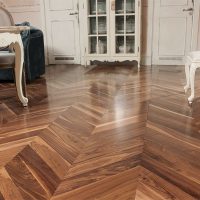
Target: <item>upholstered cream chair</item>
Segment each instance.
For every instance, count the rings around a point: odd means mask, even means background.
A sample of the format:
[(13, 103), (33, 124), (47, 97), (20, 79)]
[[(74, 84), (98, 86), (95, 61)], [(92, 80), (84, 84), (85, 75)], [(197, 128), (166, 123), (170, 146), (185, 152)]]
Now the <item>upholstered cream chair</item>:
[[(10, 46), (3, 46), (3, 44), (2, 43), (7, 40), (9, 39), (7, 38), (2, 38), (1, 36), (0, 47), (0, 68), (6, 68), (10, 67), (13, 68), (13, 71), (16, 79), (16, 65), (23, 61), (20, 60), (20, 53), (19, 53), (14, 50), (19, 49), (19, 45), (15, 44), (14, 42), (10, 44), (8, 45)], [(0, 2), (0, 34), (4, 34), (5, 37), (8, 37), (10, 33), (10, 35), (19, 33), (19, 29), (21, 29), (16, 27), (16, 31), (14, 25), (14, 21), (10, 13), (5, 9), (4, 5)], [(22, 82), (16, 84), (18, 92), (18, 96), (24, 106), (27, 106), (28, 100), (29, 99), (25, 98), (20, 90), (21, 90), (21, 85), (22, 83), (23, 92), (26, 96), (26, 89), (25, 76), (24, 78), (25, 74), (23, 71), (22, 76)], [(8, 34), (6, 35), (5, 33), (7, 32)], [(16, 45), (16, 49), (15, 47)]]

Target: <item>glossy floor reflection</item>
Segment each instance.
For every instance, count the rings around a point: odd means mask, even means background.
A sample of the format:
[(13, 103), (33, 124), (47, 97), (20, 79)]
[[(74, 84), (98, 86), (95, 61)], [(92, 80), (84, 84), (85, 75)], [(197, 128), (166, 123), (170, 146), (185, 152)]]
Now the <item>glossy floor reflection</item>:
[[(152, 88), (151, 99), (149, 102), (149, 107), (147, 125), (147, 132), (145, 135), (145, 141), (142, 165), (157, 174), (175, 184), (180, 188), (198, 198), (200, 197), (200, 163), (199, 159), (200, 155), (200, 136), (199, 132), (200, 112), (198, 98), (195, 101), (191, 107), (188, 105), (187, 98), (189, 94), (184, 94), (183, 85), (184, 87), (185, 81), (184, 68), (175, 66), (161, 66), (158, 68), (153, 68), (152, 77)], [(197, 74), (196, 87), (196, 94), (200, 96), (198, 75)]]
[(189, 107), (186, 100), (186, 96), (183, 92), (184, 79), (184, 68), (175, 66), (143, 67), (139, 72), (135, 66), (96, 66), (85, 68), (81, 66), (64, 66), (48, 66), (46, 77), (37, 80), (28, 86), (28, 94), (30, 101), (28, 109), (22, 108), (16, 97), (16, 92), (13, 84), (0, 84), (0, 199), (39, 200), (94, 200), (99, 199), (112, 200), (147, 200), (174, 199), (187, 200), (199, 198), (199, 140), (198, 132), (199, 122), (198, 99), (194, 102), (193, 107)]

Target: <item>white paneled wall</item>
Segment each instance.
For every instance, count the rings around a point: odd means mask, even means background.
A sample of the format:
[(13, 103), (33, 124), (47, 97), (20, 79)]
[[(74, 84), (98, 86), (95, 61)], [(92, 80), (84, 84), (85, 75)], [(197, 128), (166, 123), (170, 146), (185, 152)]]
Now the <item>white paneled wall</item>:
[[(197, 50), (200, 50), (200, 14), (199, 14), (198, 19), (198, 23), (197, 21), (198, 27), (198, 37), (197, 46)], [(198, 14), (199, 12), (200, 13), (200, 2), (199, 0), (197, 7), (199, 10)]]
[(193, 26), (193, 35), (192, 48), (193, 50), (197, 50), (200, 51), (200, 0), (195, 0), (194, 3), (194, 11)]
[[(12, 14), (16, 23), (21, 23), (19, 22), (27, 21), (31, 22), (32, 25), (37, 27), (42, 28), (42, 23), (43, 25), (42, 18), (40, 4), (40, 0), (15, 0), (17, 1), (11, 0), (0, 0), (1, 1), (2, 1), (6, 4), (7, 8)], [(142, 59), (142, 63), (149, 64), (151, 64), (151, 51), (152, 27), (153, 7), (153, 0), (142, 0), (142, 25), (143, 23), (142, 30)]]
[[(31, 22), (32, 25), (40, 28), (44, 27), (44, 22), (41, 14), (41, 10), (44, 8), (40, 5), (41, 0), (0, 0), (1, 1), (2, 1), (6, 4), (8, 9), (12, 14), (16, 23), (21, 23), (19, 22), (27, 21)], [(152, 47), (153, 21), (153, 12), (154, 10), (153, 5), (155, 0), (142, 0), (142, 41), (141, 39), (142, 45), (142, 63), (147, 64), (147, 65), (151, 64), (152, 51)], [(193, 46), (195, 46), (194, 50), (195, 49), (196, 49), (200, 50), (200, 16), (196, 21), (196, 22), (195, 26), (197, 31), (196, 31), (195, 35), (196, 39), (198, 36), (198, 39), (194, 40)], [(195, 8), (199, 8), (200, 10), (200, 0), (195, 0), (196, 3)]]
[(200, 50), (200, 23), (199, 23), (198, 36), (198, 50)]
[(42, 28), (42, 22), (40, 8), (40, 0), (1, 0), (6, 6), (6, 7), (11, 13), (14, 19), (15, 23), (20, 23), (25, 21), (29, 21), (31, 24), (32, 25), (37, 27)]
[(11, 0), (2, 0), (7, 3), (5, 4), (9, 7), (18, 7), (29, 6), (27, 7), (32, 6), (39, 5), (39, 3), (40, 5), (39, 0), (19, 0), (15, 1)]

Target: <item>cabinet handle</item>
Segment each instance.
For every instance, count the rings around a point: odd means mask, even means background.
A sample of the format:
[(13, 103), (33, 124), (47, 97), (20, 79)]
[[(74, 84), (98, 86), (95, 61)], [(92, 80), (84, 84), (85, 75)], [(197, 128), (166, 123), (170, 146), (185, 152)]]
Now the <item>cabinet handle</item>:
[(189, 12), (195, 10), (192, 8), (186, 8), (188, 9), (183, 9), (183, 12)]
[(111, 10), (114, 11), (115, 11), (115, 0), (112, 0), (111, 5)]
[(75, 13), (70, 13), (70, 15), (78, 15), (80, 13), (77, 12), (73, 12)]

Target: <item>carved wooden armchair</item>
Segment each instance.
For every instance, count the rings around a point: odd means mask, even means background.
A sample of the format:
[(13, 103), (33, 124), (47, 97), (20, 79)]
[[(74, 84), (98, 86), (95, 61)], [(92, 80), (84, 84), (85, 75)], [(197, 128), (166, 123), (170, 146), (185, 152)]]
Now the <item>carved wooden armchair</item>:
[(21, 31), (29, 29), (29, 27), (23, 27), (21, 26), (15, 27), (13, 19), (9, 12), (5, 9), (1, 2), (0, 3), (0, 68), (6, 68), (10, 67), (13, 68), (14, 72), (16, 85), (18, 96), (23, 105), (23, 106), (27, 106), (28, 102), (28, 98), (24, 97), (23, 90), (25, 91), (25, 80), (23, 71), (24, 53), (22, 41), (20, 33)]

